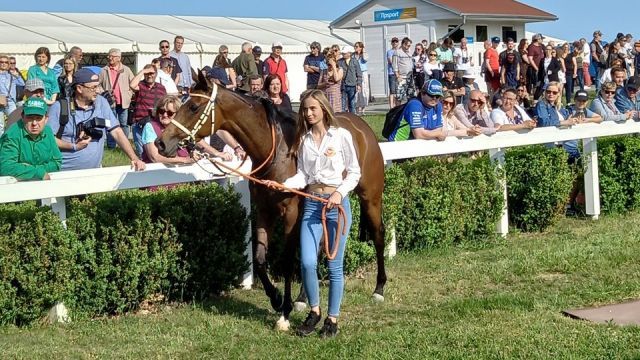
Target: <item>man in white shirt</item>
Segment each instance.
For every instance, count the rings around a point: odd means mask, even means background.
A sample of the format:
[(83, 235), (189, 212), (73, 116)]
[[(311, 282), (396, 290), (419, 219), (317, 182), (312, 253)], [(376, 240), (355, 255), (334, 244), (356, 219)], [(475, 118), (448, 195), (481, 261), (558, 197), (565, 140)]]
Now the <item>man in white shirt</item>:
[(589, 71), (591, 59), (591, 51), (590, 46), (587, 42), (585, 38), (581, 38), (580, 41), (582, 45), (582, 51), (583, 69), (582, 69), (584, 76), (584, 82), (585, 88), (589, 88), (592, 82), (591, 77)]
[(171, 59), (163, 58), (160, 62), (160, 68), (157, 73), (156, 82), (161, 84), (165, 87), (167, 95), (179, 95), (178, 89), (174, 81), (171, 77), (171, 75), (173, 68), (173, 63)]
[(454, 55), (454, 61), (456, 64), (456, 76), (460, 78), (463, 76), (465, 71), (471, 69), (474, 65), (472, 52), (467, 47), (468, 42), (466, 38), (462, 38), (460, 41), (460, 48), (455, 48)]

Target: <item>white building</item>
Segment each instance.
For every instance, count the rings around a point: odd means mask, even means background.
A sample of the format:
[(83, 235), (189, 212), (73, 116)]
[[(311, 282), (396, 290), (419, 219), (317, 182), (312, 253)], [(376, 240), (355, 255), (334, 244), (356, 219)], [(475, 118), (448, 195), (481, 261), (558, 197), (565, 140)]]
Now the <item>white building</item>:
[(436, 0), (432, 1), (422, 0), (367, 0), (337, 19), (330, 23), (330, 27), (335, 30), (358, 30), (369, 56), (368, 68), (371, 78), (371, 91), (374, 96), (383, 97), (388, 95), (386, 59), (386, 51), (391, 47), (390, 42), (393, 37), (408, 37), (415, 42), (425, 39), (430, 43), (446, 37), (452, 37), (456, 43), (464, 36), (469, 40), (470, 48), (476, 54), (474, 64), (478, 70), (482, 62), (483, 42), (495, 36), (505, 39), (510, 36), (517, 42), (525, 35), (525, 23), (557, 20), (557, 16), (512, 0)]

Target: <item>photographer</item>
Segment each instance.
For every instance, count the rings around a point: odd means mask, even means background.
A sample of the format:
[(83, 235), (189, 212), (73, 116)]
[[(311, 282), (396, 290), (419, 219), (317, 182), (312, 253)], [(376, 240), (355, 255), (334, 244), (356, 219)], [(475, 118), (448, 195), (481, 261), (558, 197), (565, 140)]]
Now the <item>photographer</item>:
[(106, 99), (98, 94), (102, 91), (97, 76), (90, 69), (80, 69), (73, 75), (73, 96), (66, 100), (56, 102), (49, 108), (49, 125), (56, 136), (56, 142), (62, 153), (62, 170), (72, 170), (96, 168), (100, 168), (104, 150), (104, 145), (107, 132), (111, 133), (116, 142), (131, 160), (131, 166), (137, 170), (144, 170), (145, 164), (135, 154), (119, 123)]

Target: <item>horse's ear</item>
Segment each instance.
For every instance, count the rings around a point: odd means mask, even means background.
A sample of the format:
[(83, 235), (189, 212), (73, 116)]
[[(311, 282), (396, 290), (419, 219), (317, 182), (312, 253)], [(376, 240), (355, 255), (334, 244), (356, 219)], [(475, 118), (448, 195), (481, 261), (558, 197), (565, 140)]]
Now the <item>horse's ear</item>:
[(199, 68), (197, 72), (198, 74), (198, 78), (196, 82), (196, 87), (195, 85), (194, 90), (201, 90), (205, 92), (209, 90), (209, 83), (207, 78), (203, 75), (201, 70)]

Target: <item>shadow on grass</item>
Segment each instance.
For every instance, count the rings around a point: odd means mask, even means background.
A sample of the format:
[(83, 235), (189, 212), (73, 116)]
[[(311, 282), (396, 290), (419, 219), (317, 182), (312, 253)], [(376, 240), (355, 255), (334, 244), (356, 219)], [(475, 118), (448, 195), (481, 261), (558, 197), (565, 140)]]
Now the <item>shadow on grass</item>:
[(261, 323), (267, 327), (272, 327), (275, 322), (277, 314), (270, 309), (268, 299), (265, 295), (264, 298), (264, 307), (255, 305), (255, 304), (241, 299), (234, 295), (227, 295), (212, 298), (194, 303), (194, 307), (199, 308), (206, 312), (218, 315), (228, 315), (240, 319), (248, 320)]

